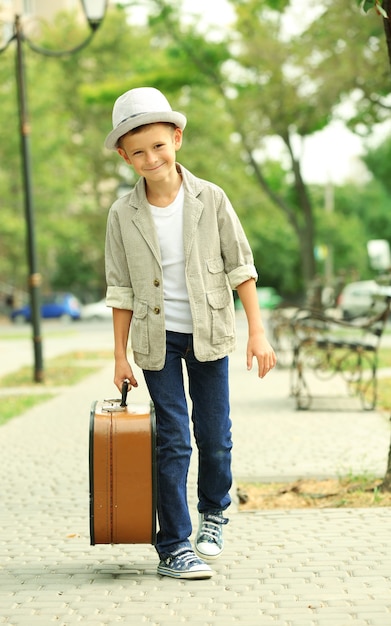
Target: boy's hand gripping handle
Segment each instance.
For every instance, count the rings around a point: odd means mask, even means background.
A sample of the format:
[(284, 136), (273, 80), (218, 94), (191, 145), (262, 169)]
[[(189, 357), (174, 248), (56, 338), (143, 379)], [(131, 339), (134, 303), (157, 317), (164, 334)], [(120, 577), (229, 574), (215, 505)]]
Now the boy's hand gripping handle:
[(126, 403), (128, 391), (128, 384), (129, 382), (126, 378), (123, 382), (122, 386), (121, 395), (121, 402), (120, 406), (122, 407), (126, 407), (127, 405), (127, 401)]

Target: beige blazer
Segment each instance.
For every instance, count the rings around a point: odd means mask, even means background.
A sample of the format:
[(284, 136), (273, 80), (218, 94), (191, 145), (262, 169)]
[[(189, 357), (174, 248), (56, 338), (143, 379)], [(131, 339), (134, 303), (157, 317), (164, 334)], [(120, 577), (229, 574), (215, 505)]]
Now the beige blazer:
[[(235, 321), (232, 290), (249, 278), (258, 279), (250, 247), (240, 222), (226, 195), (222, 189), (211, 183), (198, 178), (178, 164), (178, 169), (182, 174), (185, 194), (184, 205), (184, 232), (185, 272), (193, 325), (194, 353), (199, 361), (218, 360), (235, 349)], [(145, 193), (144, 179), (140, 178), (132, 190), (113, 204), (108, 215), (105, 252), (107, 289), (106, 301), (108, 306), (133, 311), (131, 326), (131, 345), (137, 365), (146, 370), (160, 370), (164, 367), (166, 349), (162, 266), (158, 238)]]

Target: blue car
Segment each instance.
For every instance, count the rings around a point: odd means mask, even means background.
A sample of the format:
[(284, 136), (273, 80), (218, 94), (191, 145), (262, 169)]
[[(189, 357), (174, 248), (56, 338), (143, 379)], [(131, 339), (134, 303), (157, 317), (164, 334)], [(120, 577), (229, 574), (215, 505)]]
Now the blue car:
[[(65, 321), (78, 320), (81, 315), (81, 305), (78, 299), (73, 294), (67, 293), (62, 294), (57, 294), (42, 297), (41, 312), (41, 317), (44, 319), (61, 319)], [(14, 309), (11, 313), (10, 318), (15, 323), (31, 322), (31, 308), (28, 304), (20, 308)]]

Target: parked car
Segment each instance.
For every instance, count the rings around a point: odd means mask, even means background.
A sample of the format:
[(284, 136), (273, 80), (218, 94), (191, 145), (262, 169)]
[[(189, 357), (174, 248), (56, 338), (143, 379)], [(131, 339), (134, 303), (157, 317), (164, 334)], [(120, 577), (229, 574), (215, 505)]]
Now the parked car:
[(349, 283), (343, 289), (338, 299), (338, 307), (340, 308), (343, 319), (351, 319), (357, 317), (364, 316), (371, 312), (371, 308), (375, 313), (379, 308), (376, 304), (376, 299), (373, 297), (377, 295), (391, 296), (391, 286), (382, 286), (378, 284), (373, 280), (367, 280)]
[[(258, 298), (259, 305), (261, 309), (273, 309), (281, 303), (283, 299), (277, 292), (274, 287), (259, 287), (256, 289)], [(243, 305), (238, 297), (235, 301), (235, 305), (236, 309), (242, 309)]]
[[(56, 318), (66, 320), (79, 320), (81, 313), (81, 304), (77, 298), (71, 293), (59, 293), (42, 297), (41, 308), (41, 317), (44, 319)], [(11, 320), (15, 323), (29, 322), (31, 319), (31, 309), (29, 303), (19, 308), (12, 310), (10, 316)]]
[(81, 320), (99, 320), (112, 319), (112, 308), (107, 306), (105, 299), (103, 299), (97, 302), (88, 304), (82, 307), (81, 316)]

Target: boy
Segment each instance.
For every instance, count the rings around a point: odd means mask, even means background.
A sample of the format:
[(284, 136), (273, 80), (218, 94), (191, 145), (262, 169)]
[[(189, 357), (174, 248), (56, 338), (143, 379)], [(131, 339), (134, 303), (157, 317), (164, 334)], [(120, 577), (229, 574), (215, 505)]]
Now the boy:
[[(142, 370), (156, 412), (157, 426), (157, 461), (158, 483), (157, 506), (159, 525), (156, 547), (160, 560), (157, 570), (159, 574), (179, 578), (199, 579), (212, 577), (213, 571), (206, 562), (218, 558), (223, 550), (223, 526), (229, 521), (223, 515), (230, 503), (231, 471), (231, 424), (229, 414), (228, 355), (235, 348), (235, 323), (232, 289), (236, 289), (243, 304), (249, 327), (247, 366), (251, 370), (253, 357), (257, 359), (259, 376), (263, 378), (276, 362), (275, 355), (265, 336), (255, 288), (257, 276), (250, 248), (238, 218), (223, 191), (211, 183), (197, 178), (176, 162), (176, 153), (181, 146), (186, 117), (172, 110), (165, 96), (158, 90), (147, 87), (130, 90), (118, 98), (113, 107), (113, 129), (106, 138), (106, 147), (117, 151), (127, 164), (131, 165), (140, 178), (131, 192), (116, 201), (109, 211), (106, 240), (107, 304), (113, 308), (115, 371), (114, 382), (120, 390), (125, 379), (129, 389), (138, 385), (127, 356), (128, 335), (131, 331), (131, 344), (135, 362)], [(189, 416), (183, 384), (182, 361), (186, 364), (192, 408), (191, 416), (199, 460), (198, 483), (198, 509), (200, 522), (194, 551), (189, 540), (192, 530), (186, 495), (187, 477), (191, 452)]]

